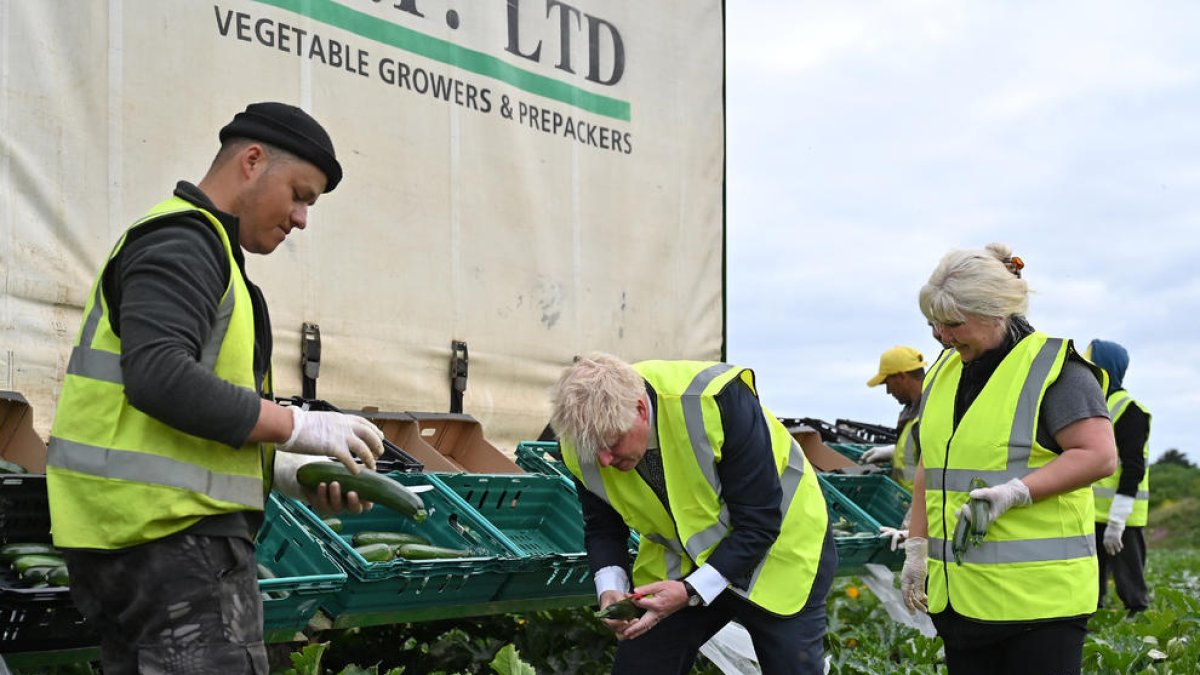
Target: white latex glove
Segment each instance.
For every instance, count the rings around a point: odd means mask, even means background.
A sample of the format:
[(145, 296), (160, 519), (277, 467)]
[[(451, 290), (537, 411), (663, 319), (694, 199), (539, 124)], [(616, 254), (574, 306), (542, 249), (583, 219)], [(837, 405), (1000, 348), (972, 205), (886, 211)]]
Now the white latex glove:
[(894, 454), (895, 448), (894, 444), (885, 446), (874, 447), (864, 452), (860, 459), (860, 463), (882, 463), (891, 460)]
[(886, 526), (879, 527), (882, 536), (890, 537), (890, 550), (895, 551), (903, 544), (908, 537), (909, 533), (908, 529), (899, 529)]
[(1116, 494), (1113, 499), (1109, 509), (1109, 514), (1107, 526), (1103, 540), (1103, 545), (1108, 554), (1114, 556), (1123, 550), (1122, 536), (1124, 531), (1127, 518), (1132, 512), (1134, 504), (1134, 498), (1126, 495)]
[[(983, 499), (989, 502), (988, 521), (989, 525), (1011, 508), (1029, 505), (1032, 501), (1028, 488), (1020, 479), (1014, 478), (1007, 482), (996, 486), (972, 490), (968, 496), (973, 499)], [(973, 523), (969, 501), (961, 506), (959, 513), (959, 518), (964, 518)]]
[(338, 412), (304, 410), (299, 406), (290, 406), (293, 416), (293, 430), (288, 440), (276, 447), (284, 452), (331, 457), (338, 459), (354, 474), (362, 468), (354, 462), (354, 457), (358, 457), (368, 469), (375, 470), (375, 458), (383, 454), (383, 432), (372, 423), (363, 418)]
[(907, 540), (904, 544), (906, 558), (900, 574), (901, 595), (910, 612), (928, 612), (927, 599), (925, 588), (927, 572), (927, 540), (923, 538), (915, 538)]

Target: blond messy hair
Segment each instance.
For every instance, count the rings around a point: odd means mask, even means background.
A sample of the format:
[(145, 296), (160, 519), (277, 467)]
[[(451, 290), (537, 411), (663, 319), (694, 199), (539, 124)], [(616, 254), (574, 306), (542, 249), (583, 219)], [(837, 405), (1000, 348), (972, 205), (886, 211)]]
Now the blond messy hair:
[(927, 320), (935, 323), (952, 324), (964, 322), (969, 314), (1003, 320), (1028, 313), (1028, 283), (1019, 277), (1019, 267), (1014, 270), (1012, 250), (1009, 246), (993, 242), (983, 250), (952, 250), (943, 257), (919, 293), (919, 306)]
[(593, 462), (598, 452), (633, 427), (637, 413), (637, 403), (645, 394), (645, 381), (628, 363), (613, 355), (601, 352), (591, 352), (577, 357), (573, 363), (565, 369), (551, 391), (551, 415), (550, 424), (559, 438), (574, 445), (581, 461)]

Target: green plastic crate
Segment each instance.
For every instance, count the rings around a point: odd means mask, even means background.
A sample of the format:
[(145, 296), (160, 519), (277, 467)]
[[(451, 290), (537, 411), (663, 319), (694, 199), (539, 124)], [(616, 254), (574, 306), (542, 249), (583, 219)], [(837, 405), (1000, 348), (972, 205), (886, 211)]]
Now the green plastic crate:
[(889, 476), (882, 474), (852, 475), (826, 474), (818, 474), (819, 480), (826, 482), (861, 508), (881, 525), (899, 528), (912, 502), (912, 495)]
[(868, 450), (877, 446), (871, 444), (853, 443), (829, 443), (828, 446), (848, 458), (856, 462), (860, 462), (863, 454)]
[(880, 552), (881, 547), (886, 551), (889, 540), (880, 536), (878, 522), (825, 481), (818, 480), (826, 503), (831, 525), (844, 521), (853, 534), (849, 536), (835, 534), (834, 539), (839, 558), (837, 575), (851, 575), (863, 572), (865, 564), (872, 561)]
[(560, 477), (535, 474), (516, 475), (440, 474), (433, 478), (475, 510), (506, 538), (520, 554), (520, 559), (503, 561), (512, 573), (497, 595), (497, 600), (576, 597), (582, 602), (593, 602), (595, 591), (584, 547), (582, 511), (573, 488)]
[(340, 591), (346, 583), (347, 574), (287, 509), (280, 503), (285, 498), (273, 492), (266, 503), (264, 523), (259, 531), (256, 546), (256, 558), (258, 563), (270, 569), (277, 578), (259, 580), (264, 612), (264, 631), (268, 639), (290, 640), (294, 634), (304, 628), (324, 600)]
[(573, 477), (566, 465), (560, 460), (553, 457), (550, 453), (558, 450), (559, 446), (558, 442), (528, 441), (518, 443), (515, 454), (516, 462), (518, 466), (531, 473), (555, 476), (560, 476), (573, 483)]
[[(433, 489), (419, 493), (430, 515), (422, 524), (380, 505), (361, 514), (340, 516), (342, 531), (335, 534), (319, 515), (300, 502), (289, 500), (288, 506), (316, 535), (349, 574), (344, 588), (321, 605), (339, 628), (471, 615), (478, 612), (476, 607), (492, 600), (508, 575), (508, 570), (497, 562), (520, 556), (492, 526), (443, 487), (429, 474), (392, 472), (386, 476), (410, 487), (429, 486)], [(416, 560), (397, 559), (376, 563), (368, 562), (352, 548), (351, 537), (360, 531), (392, 531), (418, 534), (437, 546), (470, 550), (474, 555), (464, 558)]]

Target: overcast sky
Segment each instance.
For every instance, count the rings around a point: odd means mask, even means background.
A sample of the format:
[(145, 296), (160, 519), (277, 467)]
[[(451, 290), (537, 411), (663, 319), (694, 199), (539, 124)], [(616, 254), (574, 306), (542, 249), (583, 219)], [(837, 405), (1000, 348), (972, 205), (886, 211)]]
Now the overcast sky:
[(1095, 337), (1121, 342), (1131, 353), (1125, 387), (1152, 412), (1151, 458), (1174, 446), (1200, 463), (1200, 305), (1200, 5), (1191, 0), (1160, 2), (835, 2), (742, 0), (727, 3), (727, 118), (728, 360), (755, 368), (763, 400), (780, 416), (895, 423), (898, 406), (882, 389), (865, 387), (882, 351), (896, 344), (912, 345), (932, 359), (938, 350), (916, 305), (917, 292), (945, 251), (1005, 241), (1027, 263), (1024, 275), (1032, 289), (1029, 318), (1040, 331), (1074, 339), (1081, 350)]

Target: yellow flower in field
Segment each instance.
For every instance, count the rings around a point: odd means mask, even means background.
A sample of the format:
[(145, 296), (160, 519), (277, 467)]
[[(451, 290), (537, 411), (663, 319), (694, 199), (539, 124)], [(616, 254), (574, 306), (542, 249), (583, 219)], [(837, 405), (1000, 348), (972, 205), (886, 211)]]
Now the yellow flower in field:
[(858, 644), (856, 639), (854, 638), (848, 638), (846, 641), (846, 645), (849, 647), (854, 648), (852, 647), (857, 647)]
[(846, 594), (852, 599), (856, 599), (859, 595), (859, 591), (856, 586), (849, 586), (846, 591)]

